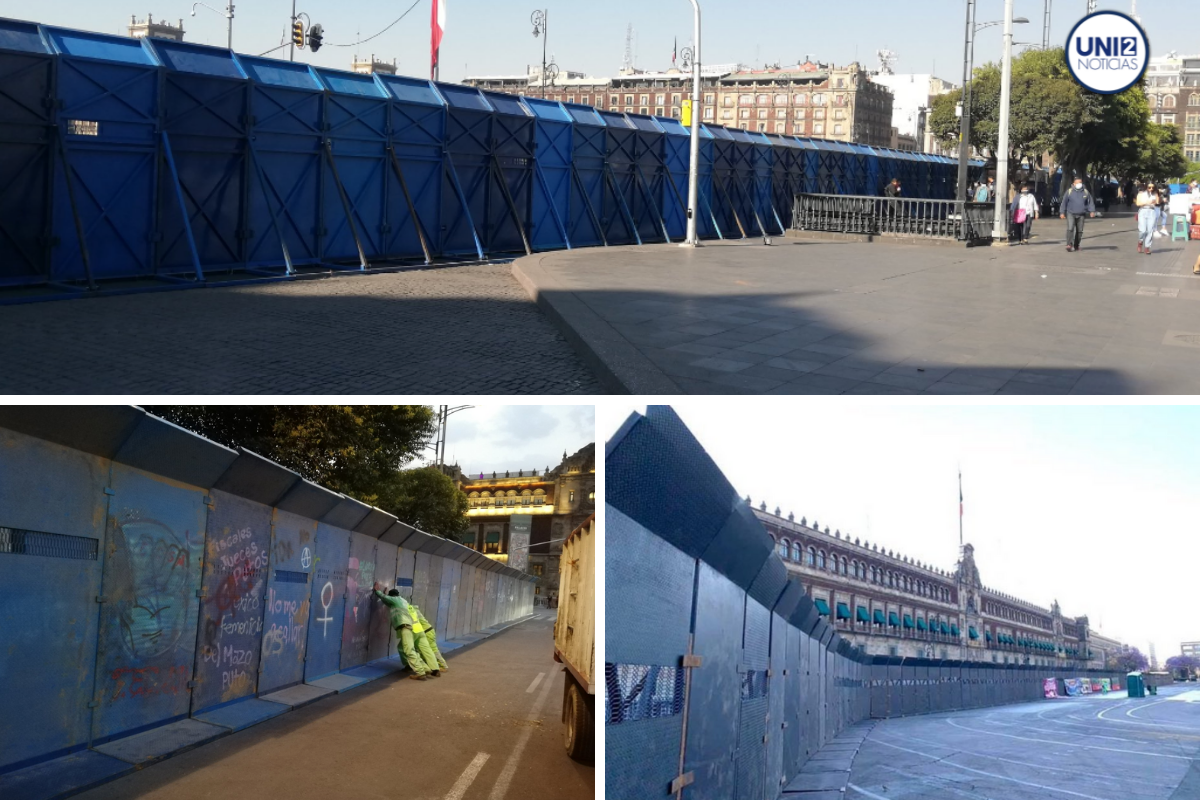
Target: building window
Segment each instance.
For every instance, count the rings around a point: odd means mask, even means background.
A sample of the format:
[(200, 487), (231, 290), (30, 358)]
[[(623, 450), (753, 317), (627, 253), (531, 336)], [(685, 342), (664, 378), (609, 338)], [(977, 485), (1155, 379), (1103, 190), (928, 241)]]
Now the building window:
[(492, 531), (485, 535), (484, 554), (500, 554), (500, 533), (496, 531)]
[(575, 499), (575, 491), (570, 489), (569, 494), (569, 503), (574, 503)]
[(743, 94), (738, 96), (738, 102), (739, 106), (748, 106), (753, 105), (753, 95), (747, 94)]
[(681, 96), (678, 92), (671, 95), (671, 101), (672, 105), (677, 106), (681, 105)]
[(825, 104), (825, 96), (822, 94), (815, 94), (812, 98), (812, 104), (820, 106)]
[(624, 109), (624, 113), (633, 113), (633, 107), (627, 105)]
[(585, 105), (589, 103), (589, 95), (585, 94), (580, 97), (580, 102)]
[(664, 112), (664, 108), (660, 106), (655, 108), (655, 115), (658, 116), (662, 116)]
[(620, 103), (620, 96), (614, 93), (611, 97), (611, 104), (616, 105)]
[(735, 104), (735, 100), (733, 95), (725, 95), (723, 99), (723, 106), (727, 107), (731, 107)]
[(625, 105), (632, 105), (634, 101), (634, 95), (628, 93), (625, 97)]
[(767, 119), (767, 115), (768, 113), (766, 109), (759, 109), (757, 113), (758, 119), (763, 120)]
[(818, 569), (825, 569), (826, 565), (826, 558), (824, 550), (818, 551), (817, 558), (817, 563), (816, 565)]
[(793, 542), (791, 548), (791, 557), (793, 561), (797, 562), (801, 562), (801, 548), (799, 543)]
[(798, 105), (808, 105), (809, 96), (806, 94), (799, 94), (799, 93), (794, 96), (794, 102)]
[(703, 95), (703, 104), (709, 105), (713, 104), (715, 95), (711, 93), (707, 93)]
[[(730, 109), (726, 109), (722, 111), (722, 120), (728, 120), (732, 119), (733, 115), (733, 111)], [(706, 109), (706, 116), (710, 113), (710, 109)]]
[(845, 84), (844, 78), (836, 78), (836, 88), (844, 88)]
[(649, 105), (649, 95), (642, 94), (644, 95), (640, 95), (640, 103), (644, 105)]
[(542, 576), (544, 569), (544, 565), (540, 563), (530, 564), (531, 573), (536, 576)]
[(800, 120), (805, 119), (806, 109), (802, 108), (796, 108), (795, 111), (795, 119)]
[(665, 94), (657, 94), (655, 102), (659, 105), (663, 105), (665, 102)]
[(739, 112), (739, 117), (744, 120), (749, 118), (750, 114), (750, 109), (742, 108)]
[(836, 135), (843, 134), (843, 127), (841, 123), (835, 124), (833, 133)]
[(787, 113), (787, 108), (778, 108), (775, 113), (775, 118), (781, 120), (786, 119)]
[(807, 552), (806, 565), (810, 567), (815, 565), (816, 552), (814, 547), (810, 546)]
[[(703, 111), (703, 117), (705, 120), (709, 120), (713, 119), (713, 108), (709, 107), (705, 107)], [(727, 111), (723, 113), (729, 114), (730, 112)]]
[(777, 552), (780, 557), (786, 560), (789, 552), (789, 546), (787, 540), (780, 540), (777, 545)]
[(765, 105), (769, 104), (770, 100), (769, 95), (765, 94), (759, 94), (757, 97), (757, 103), (760, 105)]
[(813, 118), (816, 119), (821, 120), (825, 119), (826, 114), (824, 108), (818, 108), (814, 110)]

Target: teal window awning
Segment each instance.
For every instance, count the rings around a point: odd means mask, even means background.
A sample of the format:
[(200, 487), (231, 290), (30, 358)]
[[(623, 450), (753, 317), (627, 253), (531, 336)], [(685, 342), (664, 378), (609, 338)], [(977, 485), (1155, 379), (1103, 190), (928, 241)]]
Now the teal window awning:
[(888, 624), (893, 627), (899, 627), (900, 623), (899, 617), (896, 612), (888, 612)]
[(907, 629), (912, 629), (914, 626), (913, 619), (911, 615), (905, 614), (903, 617), (903, 627)]
[(856, 619), (861, 622), (869, 622), (870, 618), (866, 607), (858, 606), (856, 610)]
[(985, 630), (985, 637), (988, 642), (991, 642), (993, 637), (991, 632)]
[(850, 619), (851, 615), (849, 607), (846, 603), (837, 603), (837, 619)]
[(873, 619), (874, 623), (880, 625), (885, 624), (884, 611), (877, 609), (874, 612)]
[(979, 638), (979, 635), (977, 631), (973, 626), (969, 626), (968, 631), (969, 638), (974, 640)]
[(940, 632), (943, 634), (949, 634), (949, 629), (945, 622), (940, 622)]
[(916, 622), (917, 629), (923, 631), (927, 630), (926, 620), (922, 618), (918, 618)]
[(820, 598), (816, 598), (813, 603), (821, 615), (829, 615), (830, 609), (826, 601)]
[(952, 623), (950, 626), (950, 631), (951, 635), (955, 636), (959, 636), (959, 629), (957, 625)]

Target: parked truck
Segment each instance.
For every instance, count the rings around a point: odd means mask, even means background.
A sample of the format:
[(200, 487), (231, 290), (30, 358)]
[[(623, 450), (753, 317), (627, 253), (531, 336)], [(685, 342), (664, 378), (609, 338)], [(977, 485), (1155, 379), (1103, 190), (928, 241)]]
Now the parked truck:
[(565, 678), (562, 717), (564, 725), (564, 744), (571, 758), (586, 763), (594, 761), (594, 720), (595, 568), (595, 515), (573, 531), (564, 543), (560, 561), (559, 599), (554, 634), (554, 659), (564, 665)]

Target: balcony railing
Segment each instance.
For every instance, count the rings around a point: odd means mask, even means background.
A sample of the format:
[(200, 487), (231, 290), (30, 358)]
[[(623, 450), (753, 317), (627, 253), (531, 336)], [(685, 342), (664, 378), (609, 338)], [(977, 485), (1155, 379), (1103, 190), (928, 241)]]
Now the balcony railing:
[(792, 228), (798, 230), (877, 235), (883, 234), (924, 238), (968, 241), (990, 239), (994, 207), (991, 203), (976, 203), (953, 200), (918, 199), (844, 195), (799, 194), (795, 196)]

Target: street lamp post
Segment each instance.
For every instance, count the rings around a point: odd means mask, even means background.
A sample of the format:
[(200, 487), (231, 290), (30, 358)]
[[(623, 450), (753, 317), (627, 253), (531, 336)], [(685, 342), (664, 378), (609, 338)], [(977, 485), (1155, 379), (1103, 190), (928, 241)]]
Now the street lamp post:
[(698, 0), (690, 0), (694, 10), (694, 58), (692, 62), (693, 82), (691, 117), (689, 177), (686, 238), (681, 246), (695, 247), (699, 245), (697, 229), (699, 139), (700, 135), (699, 131), (701, 112), (701, 15)]
[(546, 92), (546, 69), (547, 61), (546, 57), (548, 38), (548, 9), (546, 10), (535, 10), (530, 17), (534, 27), (533, 34), (536, 38), (541, 34), (543, 46), (543, 53), (541, 73), (541, 98), (545, 100)]
[(975, 26), (975, 14), (976, 0), (967, 0), (966, 30), (964, 52), (964, 66), (961, 108), (957, 198), (963, 200), (967, 199), (970, 119), (970, 84)]
[(195, 17), (197, 6), (204, 7), (227, 18), (227, 48), (232, 50), (232, 24), (234, 16), (234, 3), (230, 0), (224, 13), (202, 2), (197, 2), (193, 4), (191, 11), (191, 16)]
[(997, 169), (993, 242), (1008, 243), (1007, 208), (1010, 110), (1011, 94), (1013, 24), (1014, 0), (1005, 0), (1004, 45), (999, 120), (999, 137), (997, 151)]

